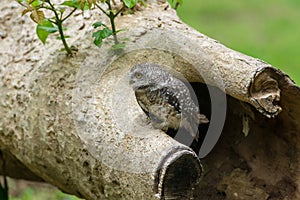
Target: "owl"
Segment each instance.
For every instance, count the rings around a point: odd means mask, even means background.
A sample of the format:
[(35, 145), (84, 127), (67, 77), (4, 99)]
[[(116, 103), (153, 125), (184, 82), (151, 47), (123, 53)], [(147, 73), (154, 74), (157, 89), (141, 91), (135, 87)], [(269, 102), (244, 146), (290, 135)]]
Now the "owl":
[(192, 98), (189, 90), (185, 83), (168, 72), (158, 65), (151, 63), (143, 63), (135, 66), (129, 71), (130, 84), (135, 93), (136, 99), (139, 105), (149, 118), (153, 128), (160, 129), (166, 133), (169, 129), (176, 131), (183, 127), (197, 142), (199, 137), (198, 130), (199, 124), (208, 122), (208, 119), (204, 115), (199, 113), (199, 108), (195, 104)]

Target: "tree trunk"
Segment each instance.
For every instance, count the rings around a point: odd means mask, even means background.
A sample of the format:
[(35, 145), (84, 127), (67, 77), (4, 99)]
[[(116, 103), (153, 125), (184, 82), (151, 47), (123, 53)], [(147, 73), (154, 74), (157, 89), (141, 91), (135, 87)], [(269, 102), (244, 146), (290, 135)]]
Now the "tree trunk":
[[(112, 38), (99, 49), (92, 44), (92, 30), (88, 28), (81, 30), (82, 26), (89, 27), (96, 21), (108, 22), (104, 15), (100, 20), (97, 11), (92, 11), (90, 15), (78, 15), (67, 22), (68, 32), (72, 37), (67, 41), (80, 50), (72, 57), (68, 57), (60, 49), (62, 44), (54, 38), (50, 38), (45, 46), (41, 46), (35, 34), (34, 25), (28, 17), (20, 17), (22, 10), (15, 2), (8, 3), (0, 0), (3, 5), (0, 15), (0, 26), (3, 31), (1, 38), (0, 99), (0, 111), (3, 116), (0, 121), (0, 144), (2, 155), (1, 171), (12, 177), (46, 181), (69, 193), (88, 199), (191, 199), (242, 199), (300, 199), (299, 145), (300, 89), (284, 74), (263, 61), (247, 56), (232, 50), (190, 28), (178, 19), (174, 10), (165, 1), (149, 2), (147, 7), (130, 15), (125, 15), (117, 19), (117, 28), (127, 30), (118, 33), (120, 43), (129, 39), (124, 50), (114, 51), (109, 49), (113, 42)], [(188, 79), (198, 98), (200, 110), (210, 118), (210, 125), (204, 125), (201, 136), (203, 143), (198, 154), (199, 144), (191, 144), (196, 153), (192, 149), (168, 136), (161, 131), (153, 129), (136, 102), (133, 92), (128, 83), (128, 72), (133, 65), (144, 62), (153, 62), (161, 65), (178, 77)], [(210, 152), (222, 131), (221, 137), (214, 149)], [(202, 159), (204, 174), (197, 153)]]

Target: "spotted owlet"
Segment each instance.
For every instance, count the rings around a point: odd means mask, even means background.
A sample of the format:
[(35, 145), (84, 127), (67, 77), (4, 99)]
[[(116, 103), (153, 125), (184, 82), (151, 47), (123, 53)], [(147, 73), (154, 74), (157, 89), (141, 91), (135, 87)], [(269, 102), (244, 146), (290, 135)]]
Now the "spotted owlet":
[(143, 63), (135, 66), (131, 69), (129, 74), (130, 78), (130, 84), (134, 90), (137, 101), (140, 106), (150, 119), (151, 123), (154, 128), (160, 129), (166, 132), (170, 129), (177, 131), (180, 128), (184, 128), (194, 138), (198, 141), (198, 128), (199, 124), (208, 122), (208, 119), (203, 115), (199, 113), (199, 109), (195, 104), (191, 97), (188, 87), (180, 80), (165, 70), (160, 66), (152, 63)]

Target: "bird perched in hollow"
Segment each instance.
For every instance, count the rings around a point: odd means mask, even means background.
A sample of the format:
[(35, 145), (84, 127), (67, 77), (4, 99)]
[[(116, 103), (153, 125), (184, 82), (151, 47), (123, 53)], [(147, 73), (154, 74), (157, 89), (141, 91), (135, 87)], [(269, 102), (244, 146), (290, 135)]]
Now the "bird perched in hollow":
[(209, 122), (205, 115), (199, 113), (199, 109), (192, 99), (189, 89), (185, 83), (168, 72), (158, 65), (151, 63), (143, 63), (135, 66), (129, 71), (130, 80), (130, 84), (134, 90), (137, 101), (140, 106), (150, 119), (151, 123), (154, 128), (160, 129), (166, 132), (170, 129), (179, 130), (179, 128), (183, 128), (198, 141), (199, 134), (198, 133), (198, 128), (199, 124)]

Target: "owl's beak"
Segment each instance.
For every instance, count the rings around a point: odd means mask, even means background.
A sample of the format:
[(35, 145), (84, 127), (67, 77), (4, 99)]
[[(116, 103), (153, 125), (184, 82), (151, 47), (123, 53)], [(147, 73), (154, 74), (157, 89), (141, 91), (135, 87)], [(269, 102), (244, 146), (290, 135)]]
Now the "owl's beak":
[(135, 82), (132, 80), (130, 80), (129, 83), (131, 85)]

